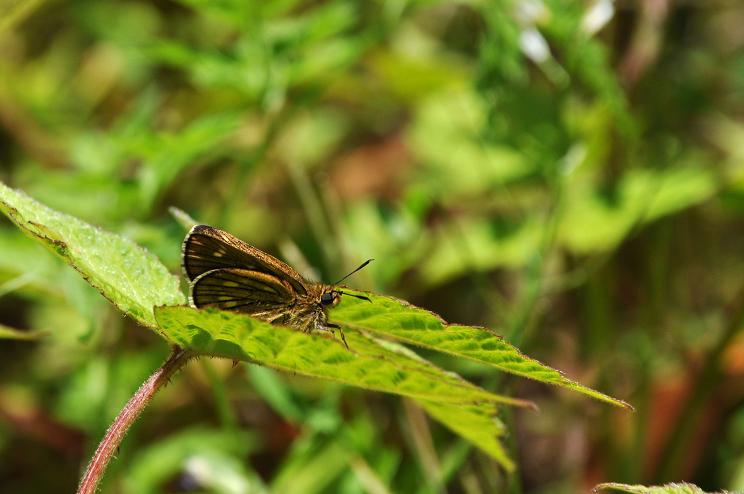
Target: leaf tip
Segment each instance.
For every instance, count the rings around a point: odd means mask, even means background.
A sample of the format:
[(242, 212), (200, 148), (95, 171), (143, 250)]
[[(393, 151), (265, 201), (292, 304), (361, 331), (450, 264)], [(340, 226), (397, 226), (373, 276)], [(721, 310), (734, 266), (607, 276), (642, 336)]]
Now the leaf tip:
[(629, 403), (622, 400), (618, 400), (620, 406), (631, 412), (635, 412), (636, 411), (634, 407), (634, 406)]

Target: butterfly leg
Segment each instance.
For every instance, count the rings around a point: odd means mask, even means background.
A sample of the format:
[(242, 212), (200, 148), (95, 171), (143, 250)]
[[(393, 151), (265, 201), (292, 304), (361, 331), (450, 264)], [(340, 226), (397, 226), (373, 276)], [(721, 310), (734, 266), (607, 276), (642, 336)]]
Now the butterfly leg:
[(334, 329), (338, 329), (343, 343), (347, 350), (351, 350), (350, 349), (345, 339), (345, 335), (344, 335), (343, 331), (339, 325), (332, 323), (326, 323), (326, 327), (329, 328)]

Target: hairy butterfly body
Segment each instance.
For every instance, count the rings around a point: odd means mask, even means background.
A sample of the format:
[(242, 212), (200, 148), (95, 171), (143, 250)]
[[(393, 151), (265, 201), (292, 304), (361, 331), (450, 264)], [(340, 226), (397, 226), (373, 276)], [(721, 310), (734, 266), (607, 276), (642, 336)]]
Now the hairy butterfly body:
[[(305, 332), (340, 330), (339, 326), (328, 322), (327, 308), (334, 306), (340, 301), (341, 292), (336, 286), (308, 281), (287, 264), (222, 230), (205, 225), (195, 225), (185, 237), (182, 250), (184, 271), (190, 283), (189, 303), (196, 308), (211, 307), (245, 313), (269, 323), (292, 327)], [(342, 280), (368, 264), (368, 260)], [(366, 296), (348, 295), (369, 300)], [(347, 345), (342, 331), (341, 338)]]

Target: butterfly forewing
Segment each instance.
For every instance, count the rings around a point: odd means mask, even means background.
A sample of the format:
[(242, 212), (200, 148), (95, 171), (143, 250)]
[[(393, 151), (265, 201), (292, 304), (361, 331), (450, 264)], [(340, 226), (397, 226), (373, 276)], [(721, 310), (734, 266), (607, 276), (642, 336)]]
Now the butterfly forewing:
[(220, 269), (238, 268), (274, 276), (280, 280), (287, 283), (299, 296), (307, 293), (305, 281), (295, 270), (286, 264), (270, 255), (246, 243), (226, 232), (204, 225), (195, 225), (184, 240), (183, 249), (183, 260), (184, 270), (189, 280), (193, 282), (201, 275), (209, 271)]

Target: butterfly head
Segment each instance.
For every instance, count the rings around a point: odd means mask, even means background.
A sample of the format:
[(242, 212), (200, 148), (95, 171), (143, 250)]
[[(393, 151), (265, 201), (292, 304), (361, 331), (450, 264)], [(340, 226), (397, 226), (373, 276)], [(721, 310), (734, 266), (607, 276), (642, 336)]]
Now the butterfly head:
[(366, 296), (345, 292), (333, 286), (325, 286), (320, 297), (320, 303), (322, 307), (333, 307), (339, 303), (342, 295), (346, 295), (371, 302), (370, 298)]
[(368, 297), (341, 291), (336, 286), (350, 276), (368, 265), (373, 259), (370, 259), (361, 264), (361, 265), (332, 285), (325, 285), (320, 297), (320, 303), (322, 307), (332, 307), (338, 304), (342, 294), (345, 294), (357, 298), (372, 302)]
[(323, 307), (332, 307), (338, 304), (340, 300), (341, 293), (333, 288), (329, 286), (324, 289), (322, 293), (320, 298), (320, 302)]

